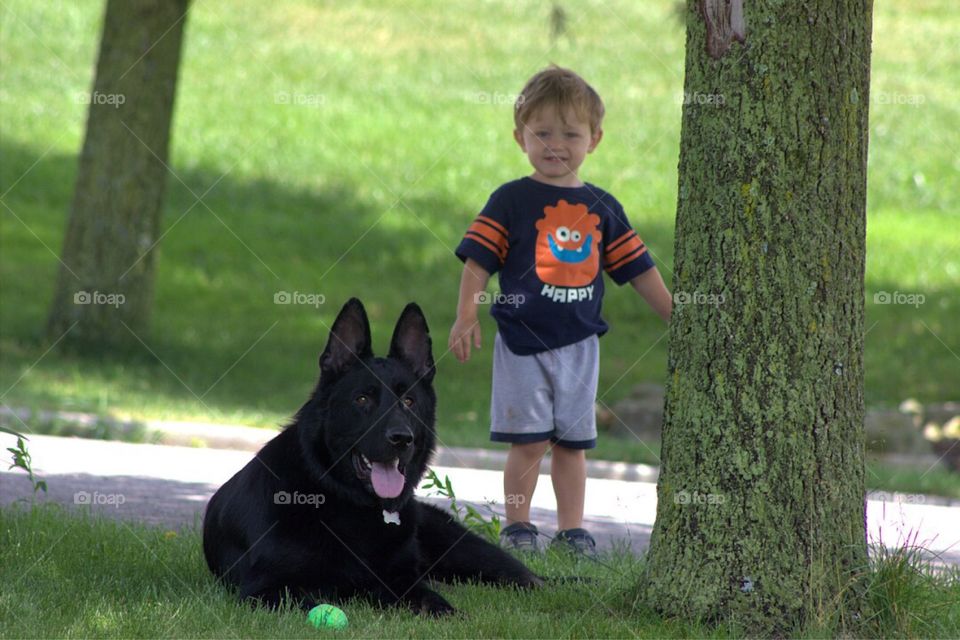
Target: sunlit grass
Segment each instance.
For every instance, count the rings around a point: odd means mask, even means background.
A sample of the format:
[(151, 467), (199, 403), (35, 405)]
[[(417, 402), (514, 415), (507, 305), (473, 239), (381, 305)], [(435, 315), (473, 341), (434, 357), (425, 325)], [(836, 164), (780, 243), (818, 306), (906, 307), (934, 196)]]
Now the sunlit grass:
[[(617, 194), (670, 282), (685, 31), (674, 5), (589, 2), (568, 10), (568, 36), (551, 43), (546, 4), (458, 4), (456, 10), (437, 11), (428, 3), (316, 5), (309, 3), (195, 3), (188, 18), (174, 125), (153, 324), (137, 353), (94, 357), (48, 352), (41, 335), (49, 306), (87, 111), (79, 96), (91, 87), (103, 3), (11, 1), (1, 6), (0, 109), (3, 161), (0, 171), (0, 281), (0, 395), (11, 406), (81, 409), (137, 418), (194, 419), (271, 426), (283, 423), (305, 399), (317, 377), (317, 358), (337, 309), (350, 296), (361, 296), (370, 310), (376, 344), (382, 353), (402, 305), (416, 299), (427, 312), (438, 362), (440, 437), (450, 444), (486, 446), (493, 322), (482, 318), (485, 346), (462, 366), (444, 351), (453, 317), (460, 266), (451, 251), (492, 188), (529, 170), (511, 138), (511, 98), (531, 73), (551, 61), (577, 68), (595, 85), (608, 103), (605, 140), (584, 166), (585, 177)], [(955, 322), (960, 288), (960, 207), (951, 181), (960, 170), (960, 92), (954, 79), (958, 50), (940, 44), (957, 24), (946, 1), (876, 6), (872, 83), (867, 272), (866, 401), (871, 405), (895, 405), (907, 396), (932, 401), (951, 399), (957, 390), (960, 326)], [(611, 405), (640, 381), (662, 382), (666, 366), (665, 327), (632, 291), (610, 287), (604, 307), (613, 330), (602, 341), (601, 395)], [(310, 292), (326, 296), (320, 308), (272, 304), (276, 291)], [(876, 293), (922, 294), (918, 306), (874, 304)], [(896, 95), (923, 96), (920, 104), (898, 104)], [(613, 443), (606, 450), (642, 451), (640, 445)]]

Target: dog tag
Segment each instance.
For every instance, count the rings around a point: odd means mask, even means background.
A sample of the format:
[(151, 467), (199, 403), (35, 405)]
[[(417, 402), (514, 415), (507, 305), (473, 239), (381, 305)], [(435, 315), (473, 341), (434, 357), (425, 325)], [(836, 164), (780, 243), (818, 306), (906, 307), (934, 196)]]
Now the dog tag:
[(400, 525), (400, 520), (399, 513), (391, 511), (383, 510), (382, 513), (384, 522), (388, 524)]

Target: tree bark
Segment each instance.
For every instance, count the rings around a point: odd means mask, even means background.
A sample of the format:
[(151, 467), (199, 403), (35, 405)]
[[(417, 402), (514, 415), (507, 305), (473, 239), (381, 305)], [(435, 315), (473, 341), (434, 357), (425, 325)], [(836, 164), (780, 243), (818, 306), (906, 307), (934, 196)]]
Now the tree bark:
[(49, 338), (99, 348), (133, 343), (148, 330), (153, 298), (155, 266), (154, 246), (158, 238), (167, 169), (166, 165), (182, 38), (188, 0), (108, 0), (93, 91), (83, 99), (90, 101), (88, 120), (53, 303), (47, 326)]
[(740, 44), (735, 30), (712, 23), (709, 43), (705, 12), (739, 5), (741, 0), (688, 0), (686, 61), (673, 289), (676, 302), (670, 327), (669, 366), (657, 514), (639, 599), (664, 614), (713, 621), (731, 621), (757, 633), (785, 633), (839, 601), (850, 612), (857, 607), (857, 573), (866, 566), (863, 402), (865, 213), (872, 2), (853, 0), (789, 3), (756, 0), (745, 5), (745, 36)]

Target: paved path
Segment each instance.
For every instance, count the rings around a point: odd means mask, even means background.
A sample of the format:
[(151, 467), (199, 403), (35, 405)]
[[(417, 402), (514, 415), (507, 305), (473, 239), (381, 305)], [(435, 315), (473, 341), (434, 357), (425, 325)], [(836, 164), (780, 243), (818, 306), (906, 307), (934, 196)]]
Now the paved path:
[[(32, 436), (29, 445), (36, 473), (48, 483), (48, 493), (37, 500), (57, 502), (72, 507), (86, 502), (96, 511), (111, 517), (138, 521), (170, 529), (199, 526), (205, 504), (215, 490), (253, 457), (249, 451), (187, 448), (41, 436)], [(909, 538), (927, 549), (936, 562), (960, 565), (960, 503), (931, 504), (935, 499), (920, 496), (894, 496), (874, 493), (867, 504), (869, 538), (895, 548)], [(601, 548), (624, 546), (640, 552), (647, 547), (656, 512), (656, 487), (654, 483), (590, 478), (587, 483), (585, 526), (593, 532)], [(449, 475), (458, 498), (472, 502), (484, 512), (486, 503), (502, 514), (502, 475), (499, 471), (439, 466), (434, 468), (440, 476)], [(544, 534), (555, 533), (555, 502), (549, 476), (541, 475), (532, 506), (532, 518)], [(31, 496), (32, 488), (23, 472), (0, 472), (0, 505)], [(15, 444), (14, 438), (0, 433), (0, 450)], [(419, 490), (421, 497), (430, 493)]]

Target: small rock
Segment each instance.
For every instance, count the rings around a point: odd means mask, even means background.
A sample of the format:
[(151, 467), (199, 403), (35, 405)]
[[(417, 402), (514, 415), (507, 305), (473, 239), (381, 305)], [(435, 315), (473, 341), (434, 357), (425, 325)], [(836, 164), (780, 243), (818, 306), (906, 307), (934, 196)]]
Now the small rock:
[(942, 427), (942, 435), (947, 438), (960, 440), (960, 416), (955, 416)]
[(937, 405), (930, 405), (924, 413), (926, 420), (922, 432), (924, 437), (944, 465), (949, 469), (960, 474), (960, 414), (960, 403), (951, 402)]
[(914, 416), (915, 419), (914, 426), (919, 427), (919, 423), (922, 418), (923, 412), (923, 406), (916, 399), (910, 398), (903, 401), (898, 407), (900, 412)]

